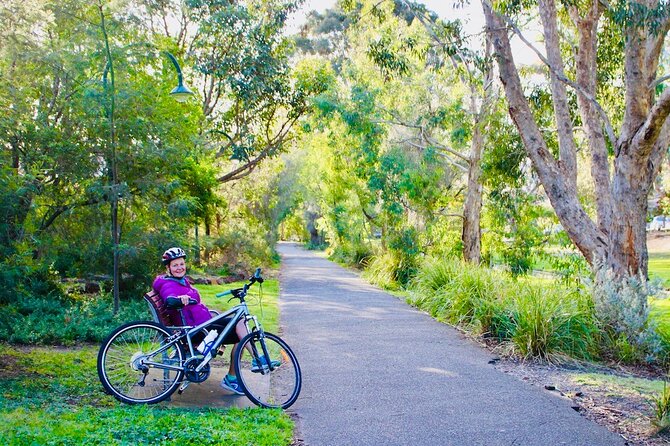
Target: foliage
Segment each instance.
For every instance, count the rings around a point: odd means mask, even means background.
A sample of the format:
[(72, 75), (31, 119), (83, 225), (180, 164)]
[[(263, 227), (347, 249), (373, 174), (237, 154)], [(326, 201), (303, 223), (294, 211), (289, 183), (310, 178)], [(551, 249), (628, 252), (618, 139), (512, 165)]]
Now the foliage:
[(664, 380), (663, 390), (652, 398), (652, 405), (654, 417), (652, 421), (654, 425), (658, 428), (658, 433), (667, 430), (670, 426), (670, 389)]
[(496, 338), (511, 345), (513, 350), (526, 357), (538, 357), (551, 360), (560, 360), (564, 355), (579, 358), (593, 358), (598, 352), (598, 330), (589, 296), (577, 290), (534, 282), (514, 280), (503, 273), (463, 263), (459, 260), (427, 258), (420, 264), (418, 273), (411, 282), (409, 302), (426, 311), (438, 319), (459, 325), (475, 333)]
[(236, 444), (287, 445), (291, 443), (293, 423), (282, 411), (260, 409), (175, 409), (163, 406), (129, 406), (118, 403), (110, 396), (104, 395), (95, 371), (96, 347), (86, 347), (70, 351), (51, 348), (40, 348), (19, 350), (0, 344), (0, 393), (4, 396), (0, 401), (0, 437), (9, 445), (38, 444), (138, 444)]
[(524, 357), (535, 357), (551, 360), (561, 354), (582, 359), (590, 359), (595, 351), (597, 328), (593, 316), (593, 309), (589, 302), (589, 297), (577, 291), (567, 291), (547, 286), (525, 284), (516, 289), (513, 309), (514, 319), (512, 331), (512, 340), (517, 351)]
[(624, 362), (634, 362), (642, 360), (654, 361), (665, 355), (664, 348), (655, 324), (649, 318), (649, 311), (648, 298), (655, 295), (658, 291), (657, 284), (644, 280), (640, 280), (630, 277), (623, 280), (615, 280), (613, 271), (601, 264), (597, 270), (594, 281), (591, 285), (591, 290), (599, 323), (606, 334), (607, 343), (614, 355)]
[(111, 311), (112, 305), (111, 296), (106, 294), (101, 296), (93, 295), (70, 296), (57, 298), (26, 297), (1, 306), (0, 319), (0, 341), (22, 344), (57, 345), (72, 345), (84, 342), (101, 342), (117, 325), (132, 320), (148, 320), (147, 304), (139, 297), (135, 300), (123, 300), (119, 312), (114, 316)]

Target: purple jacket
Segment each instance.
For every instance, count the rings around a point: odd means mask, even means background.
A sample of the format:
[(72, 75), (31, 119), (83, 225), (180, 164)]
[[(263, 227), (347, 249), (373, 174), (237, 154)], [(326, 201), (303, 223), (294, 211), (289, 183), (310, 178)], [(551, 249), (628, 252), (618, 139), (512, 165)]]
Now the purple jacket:
[[(186, 324), (194, 326), (202, 323), (208, 320), (212, 317), (207, 308), (201, 301), (199, 293), (185, 278), (179, 279), (166, 275), (156, 276), (156, 278), (153, 283), (153, 288), (160, 296), (164, 303), (170, 297), (177, 297), (181, 295), (187, 295), (198, 302), (197, 304), (188, 305), (182, 308), (182, 312), (184, 316)], [(177, 310), (171, 310), (170, 313), (173, 321), (180, 321), (179, 314)]]

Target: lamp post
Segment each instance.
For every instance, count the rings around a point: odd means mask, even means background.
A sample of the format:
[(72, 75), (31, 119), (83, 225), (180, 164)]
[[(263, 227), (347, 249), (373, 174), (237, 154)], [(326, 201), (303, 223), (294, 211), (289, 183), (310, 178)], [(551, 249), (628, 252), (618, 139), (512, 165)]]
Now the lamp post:
[[(119, 184), (118, 175), (116, 145), (115, 112), (115, 80), (113, 60), (109, 44), (102, 4), (98, 4), (101, 21), (101, 28), (104, 38), (107, 63), (103, 75), (103, 87), (109, 102), (107, 110), (107, 116), (109, 123), (110, 169), (111, 185), (110, 189), (111, 219), (111, 226), (113, 250), (113, 295), (114, 315), (119, 311), (119, 245), (120, 239), (118, 219)], [(163, 52), (170, 60), (178, 74), (178, 85), (169, 94), (179, 102), (184, 102), (194, 93), (184, 85), (182, 71), (175, 57), (168, 51)], [(108, 74), (110, 79), (109, 87), (107, 82)]]

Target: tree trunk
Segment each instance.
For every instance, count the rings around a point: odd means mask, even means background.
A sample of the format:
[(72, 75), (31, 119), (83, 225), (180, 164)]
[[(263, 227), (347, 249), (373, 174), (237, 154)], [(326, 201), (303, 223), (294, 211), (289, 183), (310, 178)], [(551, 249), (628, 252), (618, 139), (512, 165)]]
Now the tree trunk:
[(640, 175), (640, 168), (628, 159), (617, 159), (613, 184), (614, 217), (611, 224), (607, 259), (609, 266), (618, 277), (636, 276), (646, 278), (648, 271), (648, 258), (646, 240), (647, 189), (640, 190), (639, 184), (646, 182)]
[[(492, 37), (501, 78), (509, 106), (509, 112), (522, 138), (524, 145), (556, 214), (574, 243), (593, 266), (597, 277), (594, 298), (599, 317), (617, 331), (626, 331), (631, 342), (638, 342), (646, 324), (647, 292), (630, 279), (646, 279), (648, 266), (645, 219), (647, 211), (647, 197), (670, 141), (670, 89), (658, 95), (655, 91), (658, 63), (663, 41), (670, 28), (670, 17), (664, 17), (652, 26), (644, 24), (645, 18), (637, 17), (622, 30), (625, 38), (623, 93), (624, 103), (619, 137), (615, 135), (609, 118), (596, 99), (596, 65), (598, 21), (602, 13), (602, 4), (597, 0), (592, 0), (590, 4), (568, 5), (568, 11), (579, 35), (579, 47), (575, 68), (577, 82), (573, 82), (562, 73), (560, 52), (548, 50), (545, 61), (554, 81), (561, 80), (576, 89), (580, 114), (586, 134), (592, 163), (591, 175), (594, 185), (598, 222), (592, 221), (579, 201), (576, 188), (566, 181), (573, 173), (551, 154), (525, 97), (508, 39), (508, 20), (493, 10), (488, 0), (482, 0), (488, 35)], [(556, 25), (554, 0), (541, 0), (545, 8), (542, 14), (547, 49), (559, 48), (559, 34), (545, 29)], [(555, 109), (557, 131), (565, 133), (569, 127), (564, 113)], [(614, 148), (613, 173), (610, 179), (610, 159), (603, 134), (604, 127)], [(557, 83), (551, 82), (553, 101), (562, 100)], [(560, 154), (571, 152), (569, 146), (563, 143), (568, 135), (559, 138)], [(586, 12), (581, 17), (579, 9)]]
[(322, 242), (319, 232), (316, 226), (316, 221), (320, 216), (316, 213), (307, 211), (305, 214), (307, 221), (307, 229), (310, 235), (310, 243), (313, 247), (320, 246)]
[(471, 145), (468, 174), (468, 185), (463, 214), (464, 218), (462, 231), (463, 253), (464, 260), (475, 263), (480, 263), (481, 259), (481, 235), (480, 220), (482, 203), (481, 166), (481, 159), (483, 144), (483, 134), (480, 122), (475, 124)]

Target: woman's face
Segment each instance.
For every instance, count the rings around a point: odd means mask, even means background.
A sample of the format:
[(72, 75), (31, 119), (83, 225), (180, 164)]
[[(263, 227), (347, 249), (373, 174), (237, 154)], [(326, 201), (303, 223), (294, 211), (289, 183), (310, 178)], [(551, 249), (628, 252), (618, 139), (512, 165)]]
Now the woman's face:
[(177, 258), (179, 259), (172, 260), (169, 264), (167, 268), (170, 275), (177, 278), (182, 278), (186, 273), (186, 266), (184, 258)]

